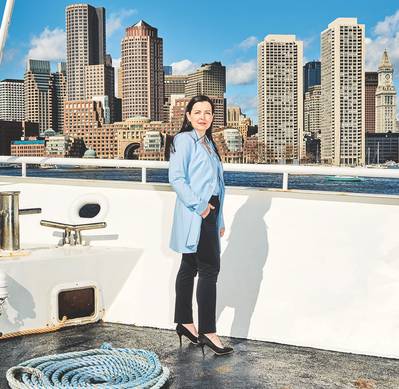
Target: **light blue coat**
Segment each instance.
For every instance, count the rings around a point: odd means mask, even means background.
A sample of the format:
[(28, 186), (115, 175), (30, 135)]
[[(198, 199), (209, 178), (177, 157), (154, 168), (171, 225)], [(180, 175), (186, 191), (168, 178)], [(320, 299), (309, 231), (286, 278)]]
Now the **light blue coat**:
[[(175, 151), (170, 153), (169, 172), (169, 181), (177, 195), (175, 206), (173, 223), (170, 241), (170, 248), (175, 251), (181, 253), (196, 253), (199, 240), (202, 220), (201, 214), (207, 207), (210, 198), (214, 192), (217, 181), (217, 177), (212, 166), (211, 156), (205, 148), (197, 139), (196, 133), (193, 130), (188, 132), (183, 132), (176, 135), (174, 139)], [(222, 163), (218, 168), (220, 191), (219, 195), (220, 203), (220, 209), (217, 220), (219, 244), (219, 252), (220, 250), (220, 228), (224, 227), (223, 212), (223, 206), (225, 190), (224, 185)]]

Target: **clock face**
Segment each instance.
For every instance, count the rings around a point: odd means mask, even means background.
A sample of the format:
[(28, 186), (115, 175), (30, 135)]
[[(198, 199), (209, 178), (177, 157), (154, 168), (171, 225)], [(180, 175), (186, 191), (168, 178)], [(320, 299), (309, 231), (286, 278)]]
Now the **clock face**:
[(386, 74), (385, 77), (386, 80), (388, 81), (390, 78), (390, 74)]

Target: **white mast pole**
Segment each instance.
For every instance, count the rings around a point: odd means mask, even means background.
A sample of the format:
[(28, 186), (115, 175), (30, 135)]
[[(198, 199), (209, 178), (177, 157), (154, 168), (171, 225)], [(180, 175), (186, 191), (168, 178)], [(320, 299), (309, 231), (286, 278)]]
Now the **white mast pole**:
[(3, 55), (3, 51), (7, 37), (9, 25), (10, 25), (11, 17), (14, 4), (14, 0), (7, 0), (4, 12), (0, 29), (0, 63), (1, 63)]

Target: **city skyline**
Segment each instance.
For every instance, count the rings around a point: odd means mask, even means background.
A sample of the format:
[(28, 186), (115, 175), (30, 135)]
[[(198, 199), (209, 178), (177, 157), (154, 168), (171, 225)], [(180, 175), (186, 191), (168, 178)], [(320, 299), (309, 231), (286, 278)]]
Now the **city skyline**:
[[(366, 71), (377, 70), (383, 50), (387, 48), (395, 71), (399, 66), (399, 7), (388, 1), (370, 4), (367, 8), (359, 0), (349, 3), (341, 1), (336, 2), (327, 11), (322, 4), (311, 2), (299, 6), (292, 2), (283, 10), (272, 4), (265, 5), (258, 1), (251, 1), (246, 3), (248, 14), (243, 13), (241, 7), (234, 7), (224, 2), (215, 4), (205, 0), (197, 7), (190, 5), (182, 7), (180, 3), (174, 2), (170, 3), (148, 4), (142, 1), (130, 2), (121, 0), (116, 2), (104, 1), (91, 1), (90, 4), (97, 7), (105, 7), (107, 18), (107, 51), (117, 63), (121, 55), (120, 43), (126, 28), (142, 19), (157, 28), (164, 41), (164, 65), (173, 65), (174, 74), (191, 72), (203, 63), (216, 61), (220, 61), (227, 67), (227, 90), (226, 94), (228, 105), (239, 104), (243, 111), (257, 122), (256, 46), (268, 34), (295, 34), (299, 40), (304, 40), (304, 64), (309, 60), (320, 59), (320, 33), (324, 30), (326, 25), (337, 17), (357, 17), (359, 22), (366, 25)], [(22, 4), (17, 0), (15, 6), (3, 62), (0, 66), (0, 78), (23, 78), (26, 58), (49, 60), (54, 64), (65, 59), (65, 7), (75, 2), (61, 1), (54, 3), (42, 1), (48, 12), (35, 19), (38, 10), (31, 4)], [(398, 89), (399, 77), (397, 70), (394, 74), (395, 85)], [(200, 30), (194, 27), (199, 20), (202, 24)], [(220, 33), (221, 39), (214, 39)], [(32, 23), (31, 18), (38, 22)], [(185, 21), (179, 24), (180, 19)]]

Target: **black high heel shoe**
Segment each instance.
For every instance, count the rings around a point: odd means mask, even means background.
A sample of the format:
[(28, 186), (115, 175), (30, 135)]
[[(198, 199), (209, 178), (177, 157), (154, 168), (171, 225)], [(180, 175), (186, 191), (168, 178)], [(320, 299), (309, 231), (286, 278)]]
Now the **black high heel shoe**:
[(201, 347), (203, 355), (205, 355), (204, 348), (205, 344), (206, 345), (217, 355), (224, 355), (232, 353), (234, 351), (232, 347), (225, 347), (221, 348), (215, 345), (207, 336), (203, 334), (199, 334), (198, 338), (198, 342)]
[(176, 327), (176, 331), (180, 341), (180, 347), (182, 347), (182, 335), (183, 335), (189, 339), (191, 343), (196, 344), (198, 344), (198, 338), (194, 335), (185, 327), (182, 324), (178, 323)]

